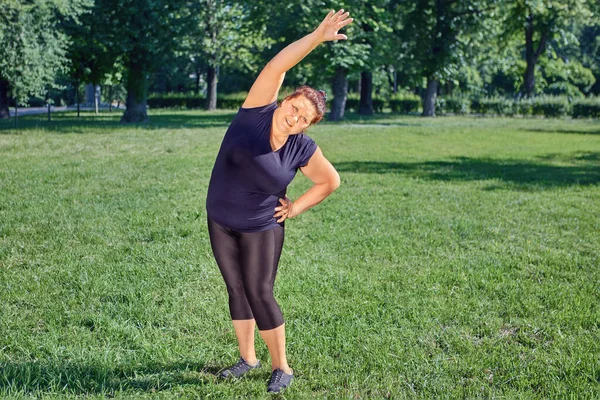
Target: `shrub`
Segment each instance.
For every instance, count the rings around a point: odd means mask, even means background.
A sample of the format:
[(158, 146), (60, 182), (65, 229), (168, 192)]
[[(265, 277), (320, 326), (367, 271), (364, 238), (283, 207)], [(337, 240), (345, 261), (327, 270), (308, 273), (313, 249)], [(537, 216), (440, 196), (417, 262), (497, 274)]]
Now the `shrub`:
[(147, 100), (147, 105), (151, 108), (183, 108), (187, 107), (186, 101), (188, 97), (195, 97), (200, 99), (202, 97), (197, 96), (182, 94), (169, 94), (165, 95), (150, 95)]
[(548, 117), (559, 117), (569, 115), (570, 111), (570, 104), (567, 98), (563, 96), (540, 96), (532, 99), (532, 111), (533, 115), (542, 115)]
[(446, 99), (442, 97), (438, 96), (437, 98), (436, 96), (435, 107), (435, 113), (438, 114), (444, 114), (447, 112), (446, 107)]
[(572, 116), (576, 118), (600, 118), (600, 98), (590, 97), (592, 98), (580, 99), (573, 102), (572, 109)]
[(528, 116), (533, 114), (533, 103), (531, 99), (520, 99), (522, 100), (515, 101), (515, 113), (524, 116)]
[(445, 98), (445, 103), (444, 108), (446, 112), (451, 112), (455, 114), (460, 115), (468, 114), (470, 111), (470, 101), (468, 98), (460, 96), (453, 96)]
[(388, 104), (392, 112), (398, 113), (402, 113), (417, 112), (421, 103), (421, 100), (419, 96), (411, 94), (402, 94), (398, 95), (392, 96), (388, 102)]
[(359, 105), (359, 96), (355, 94), (349, 94), (347, 97), (346, 101), (345, 110), (350, 111), (354, 111), (354, 112), (358, 111)]
[(374, 112), (380, 113), (383, 112), (383, 109), (386, 103), (384, 99), (374, 97), (373, 100), (373, 106)]
[(497, 97), (490, 98), (477, 98), (472, 100), (471, 104), (471, 108), (475, 113), (486, 114), (509, 115), (514, 115), (515, 111), (514, 105), (514, 101), (505, 98)]
[(247, 93), (243, 92), (235, 93), (220, 95), (217, 96), (217, 108), (222, 109), (238, 109), (243, 103), (247, 97)]

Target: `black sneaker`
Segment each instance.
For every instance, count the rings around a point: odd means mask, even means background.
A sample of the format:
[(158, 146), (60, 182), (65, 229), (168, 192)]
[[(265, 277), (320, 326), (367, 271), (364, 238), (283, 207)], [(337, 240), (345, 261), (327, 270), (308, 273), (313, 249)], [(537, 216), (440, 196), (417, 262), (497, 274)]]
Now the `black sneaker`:
[(290, 386), (293, 379), (293, 374), (287, 374), (280, 369), (275, 369), (272, 373), (271, 377), (268, 383), (267, 393), (279, 393), (284, 389)]
[(253, 369), (259, 368), (261, 364), (258, 360), (256, 365), (251, 365), (246, 362), (241, 356), (239, 361), (234, 365), (226, 369), (220, 373), (220, 378), (238, 378)]

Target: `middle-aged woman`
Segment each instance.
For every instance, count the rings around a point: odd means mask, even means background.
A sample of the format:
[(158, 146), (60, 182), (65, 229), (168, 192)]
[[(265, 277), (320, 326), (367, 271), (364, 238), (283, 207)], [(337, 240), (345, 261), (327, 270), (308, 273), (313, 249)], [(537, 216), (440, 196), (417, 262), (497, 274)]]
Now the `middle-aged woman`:
[[(325, 93), (306, 86), (300, 87), (278, 105), (277, 98), (286, 72), (300, 61), (322, 42), (347, 39), (339, 30), (353, 21), (347, 11), (329, 12), (316, 30), (284, 48), (263, 69), (251, 88), (246, 99), (226, 132), (212, 172), (207, 198), (208, 229), (214, 256), (227, 286), (230, 313), (237, 338), (241, 357), (235, 365), (222, 371), (221, 377), (240, 377), (261, 364), (256, 357), (254, 343), (254, 330), (256, 324), (271, 356), (272, 374), (267, 387), (268, 392), (279, 392), (291, 384), (293, 373), (287, 362), (285, 344), (285, 327), (282, 313), (273, 296), (273, 287), (284, 238), (284, 221), (297, 216), (322, 201), (340, 185), (339, 175), (313, 140), (304, 134), (305, 130), (322, 119), (325, 111)], [(292, 201), (285, 196), (287, 187), (293, 179), (298, 169), (315, 184), (296, 200)]]

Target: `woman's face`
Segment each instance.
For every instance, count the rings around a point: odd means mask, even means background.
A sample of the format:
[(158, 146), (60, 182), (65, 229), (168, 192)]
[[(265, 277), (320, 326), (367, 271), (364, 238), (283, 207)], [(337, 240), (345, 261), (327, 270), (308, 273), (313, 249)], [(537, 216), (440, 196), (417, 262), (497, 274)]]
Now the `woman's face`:
[(299, 96), (289, 99), (283, 101), (280, 107), (277, 120), (279, 130), (283, 133), (290, 134), (297, 134), (304, 131), (310, 124), (316, 115), (314, 107), (310, 101), (304, 95), (299, 95)]

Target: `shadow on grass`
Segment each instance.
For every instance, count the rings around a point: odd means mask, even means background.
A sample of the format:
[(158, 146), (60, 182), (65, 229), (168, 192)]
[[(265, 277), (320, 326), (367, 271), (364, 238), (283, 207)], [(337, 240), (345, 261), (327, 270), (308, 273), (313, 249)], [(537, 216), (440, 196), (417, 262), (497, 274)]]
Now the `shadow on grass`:
[[(59, 363), (53, 363), (48, 360), (38, 362), (10, 363), (0, 363), (0, 393), (25, 393), (39, 396), (45, 393), (60, 391), (64, 393), (80, 395), (99, 394), (107, 395), (112, 397), (117, 391), (146, 392), (156, 392), (170, 389), (174, 387), (191, 385), (198, 386), (203, 386), (219, 382), (218, 375), (221, 369), (196, 362), (183, 362), (172, 364), (155, 364), (132, 367), (113, 368), (101, 365), (91, 365), (71, 362)], [(266, 378), (261, 374), (254, 374), (248, 378), (262, 379)]]
[[(569, 159), (572, 165), (559, 165), (528, 160), (502, 160), (498, 159), (458, 157), (448, 161), (431, 161), (415, 163), (403, 163), (368, 161), (342, 162), (334, 163), (338, 172), (371, 173), (382, 174), (395, 173), (428, 180), (453, 181), (499, 180), (511, 188), (525, 189), (563, 187), (575, 185), (597, 185), (600, 181), (600, 152), (581, 152), (573, 154)], [(487, 189), (496, 189), (501, 187), (495, 186)], [(559, 159), (564, 162), (564, 156)], [(551, 155), (552, 160), (557, 158)]]
[(149, 116), (149, 121), (145, 123), (133, 124), (120, 124), (121, 112), (103, 113), (97, 116), (90, 112), (82, 113), (79, 118), (73, 112), (62, 112), (53, 114), (51, 122), (47, 120), (45, 115), (29, 115), (19, 118), (18, 128), (14, 129), (14, 120), (0, 121), (0, 134), (14, 134), (34, 130), (44, 130), (59, 133), (77, 133), (81, 134), (92, 133), (106, 133), (106, 130), (127, 128), (152, 130), (157, 129), (186, 129), (220, 127), (227, 127), (235, 115), (235, 111), (230, 112), (197, 114), (189, 113), (161, 113)]
[(600, 128), (598, 128), (587, 130), (578, 130), (562, 129), (546, 128), (548, 129), (540, 128), (530, 128), (528, 129), (523, 129), (527, 132), (548, 133), (574, 134), (587, 135), (600, 135)]

